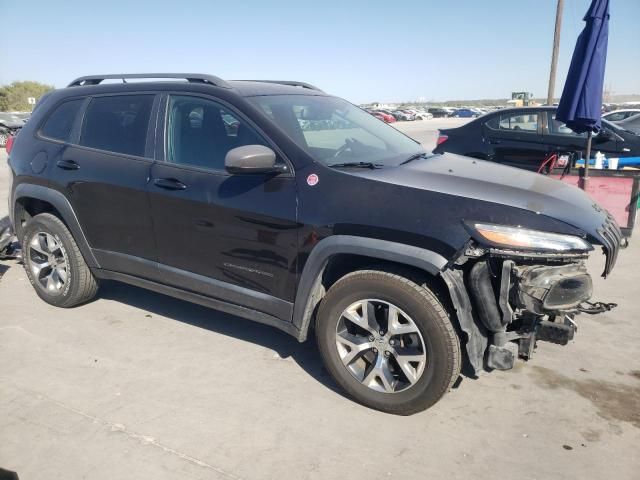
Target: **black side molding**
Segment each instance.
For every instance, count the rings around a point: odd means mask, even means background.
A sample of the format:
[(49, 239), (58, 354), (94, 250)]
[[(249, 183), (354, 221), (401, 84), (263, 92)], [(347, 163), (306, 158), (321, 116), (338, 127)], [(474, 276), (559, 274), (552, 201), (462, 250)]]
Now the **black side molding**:
[(297, 336), (297, 331), (294, 326), (290, 323), (268, 314), (249, 308), (181, 289), (131, 275), (107, 270), (96, 270), (94, 273), (101, 279), (115, 280), (135, 286), (147, 289), (176, 298), (234, 315), (268, 325), (279, 329), (293, 336)]

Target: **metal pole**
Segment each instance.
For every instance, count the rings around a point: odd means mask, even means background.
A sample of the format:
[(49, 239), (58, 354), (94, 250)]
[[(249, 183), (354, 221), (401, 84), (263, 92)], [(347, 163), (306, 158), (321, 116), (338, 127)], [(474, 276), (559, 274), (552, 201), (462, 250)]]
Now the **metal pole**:
[(586, 151), (584, 174), (580, 180), (579, 184), (580, 188), (586, 191), (588, 183), (589, 177), (589, 164), (591, 152), (592, 137), (592, 133), (590, 130), (588, 133)]
[(547, 105), (553, 105), (555, 85), (557, 62), (560, 38), (563, 8), (564, 0), (558, 0), (557, 5), (555, 26), (553, 47), (551, 64), (548, 88)]

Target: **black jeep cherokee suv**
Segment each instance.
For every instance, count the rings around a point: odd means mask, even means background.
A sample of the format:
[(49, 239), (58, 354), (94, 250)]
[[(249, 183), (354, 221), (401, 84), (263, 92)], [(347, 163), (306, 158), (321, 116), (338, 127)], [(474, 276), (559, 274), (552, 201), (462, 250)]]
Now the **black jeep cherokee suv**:
[[(44, 97), (12, 146), (9, 159), (11, 172), (10, 217), (22, 247), (26, 272), (40, 298), (53, 305), (69, 308), (94, 298), (101, 279), (119, 280), (278, 327), (304, 342), (313, 328), (326, 367), (340, 386), (360, 403), (388, 412), (406, 415), (433, 406), (458, 378), (463, 358), (473, 373), (485, 368), (511, 369), (515, 356), (530, 357), (537, 339), (564, 344), (573, 337), (576, 313), (595, 310), (589, 300), (593, 284), (583, 262), (595, 244), (602, 245), (607, 258), (604, 276), (612, 270), (621, 242), (621, 231), (610, 216), (582, 191), (538, 174), (452, 154), (428, 155), (420, 144), (349, 103), (302, 82), (226, 81), (207, 75), (150, 74), (86, 76)], [(153, 78), (151, 82), (103, 83), (103, 79)]]

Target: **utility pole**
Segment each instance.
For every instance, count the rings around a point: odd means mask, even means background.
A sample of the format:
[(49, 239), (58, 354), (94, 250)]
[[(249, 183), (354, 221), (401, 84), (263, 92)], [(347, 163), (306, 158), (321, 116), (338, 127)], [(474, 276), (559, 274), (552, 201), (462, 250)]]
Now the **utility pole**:
[(547, 102), (548, 105), (553, 105), (555, 84), (556, 76), (557, 60), (559, 47), (562, 18), (564, 0), (558, 0), (557, 5), (555, 27), (553, 48), (550, 72), (548, 89)]

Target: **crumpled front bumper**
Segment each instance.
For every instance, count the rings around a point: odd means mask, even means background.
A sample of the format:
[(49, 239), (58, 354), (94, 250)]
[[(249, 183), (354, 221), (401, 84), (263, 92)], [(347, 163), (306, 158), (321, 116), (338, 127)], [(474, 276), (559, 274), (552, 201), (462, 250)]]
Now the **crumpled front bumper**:
[[(585, 262), (589, 253), (545, 253), (486, 248), (471, 241), (463, 253), (441, 273), (448, 287), (461, 329), (466, 333), (468, 357), (477, 374), (483, 368), (511, 369), (517, 356), (528, 359), (533, 353), (536, 341), (547, 341), (563, 345), (573, 338), (578, 328), (573, 318), (581, 312), (594, 314), (609, 310), (616, 304), (590, 303), (593, 287)], [(608, 215), (607, 221), (598, 232), (601, 237), (606, 260), (603, 276), (609, 275), (614, 265), (623, 242), (622, 233), (613, 219)]]

